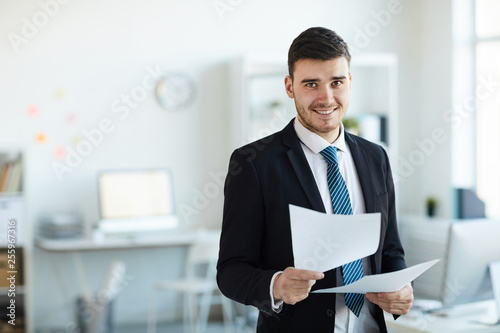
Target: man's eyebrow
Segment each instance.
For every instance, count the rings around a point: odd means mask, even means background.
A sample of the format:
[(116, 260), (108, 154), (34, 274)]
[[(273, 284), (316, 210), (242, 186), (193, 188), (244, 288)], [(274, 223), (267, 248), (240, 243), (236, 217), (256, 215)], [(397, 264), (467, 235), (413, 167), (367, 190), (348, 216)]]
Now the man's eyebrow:
[(311, 83), (318, 82), (321, 80), (317, 79), (306, 79), (308, 78), (304, 79), (300, 82), (303, 83)]
[[(320, 79), (306, 78), (302, 80), (301, 79), (301, 83), (314, 83), (322, 81)], [(346, 76), (333, 76), (335, 77), (331, 77), (330, 80), (342, 80), (346, 79)]]

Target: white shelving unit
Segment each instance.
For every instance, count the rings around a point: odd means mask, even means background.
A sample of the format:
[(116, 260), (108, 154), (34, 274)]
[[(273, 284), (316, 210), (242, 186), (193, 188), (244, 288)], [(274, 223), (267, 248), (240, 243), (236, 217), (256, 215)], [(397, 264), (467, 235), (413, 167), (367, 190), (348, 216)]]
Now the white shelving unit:
[[(360, 136), (364, 137), (383, 146), (387, 150), (391, 163), (393, 173), (397, 172), (397, 161), (399, 148), (398, 143), (399, 134), (398, 129), (398, 62), (397, 55), (388, 53), (379, 53), (375, 54), (365, 54), (353, 56), (351, 60), (351, 66), (352, 82), (350, 104), (345, 118), (355, 118), (359, 120), (361, 129)], [(380, 119), (385, 119), (385, 132), (382, 136), (386, 138), (383, 140), (373, 135), (377, 128), (367, 129), (363, 132), (363, 120), (368, 118), (372, 120), (378, 117)], [(371, 125), (374, 123), (369, 121), (367, 125)]]
[[(231, 110), (231, 149), (233, 149), (277, 131), (281, 130), (296, 113), (293, 102), (287, 97), (284, 86), (284, 79), (287, 74), (287, 63), (286, 54), (252, 54), (235, 60), (230, 64)], [(277, 114), (270, 105), (277, 101), (281, 102), (281, 114)]]
[[(28, 284), (29, 278), (28, 274), (29, 260), (29, 244), (26, 225), (26, 217), (25, 198), (23, 189), (24, 167), (24, 154), (21, 150), (0, 149), (0, 184), (4, 184), (0, 189), (4, 189), (0, 193), (0, 301), (0, 305), (8, 314), (12, 312), (15, 317), (2, 316), (1, 321), (0, 331), (16, 332), (30, 332), (28, 300), (29, 289)], [(13, 289), (7, 277), (15, 277), (15, 287)], [(6, 308), (13, 302), (15, 307), (11, 310)], [(2, 173), (7, 175), (2, 183), (1, 181)], [(8, 323), (14, 319), (15, 326)], [(9, 165), (7, 173), (4, 165)]]

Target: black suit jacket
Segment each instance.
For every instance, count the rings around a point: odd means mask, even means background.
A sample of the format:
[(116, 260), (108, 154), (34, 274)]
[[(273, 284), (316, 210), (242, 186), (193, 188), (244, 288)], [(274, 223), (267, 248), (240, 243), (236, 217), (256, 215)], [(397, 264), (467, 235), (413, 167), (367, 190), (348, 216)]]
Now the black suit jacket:
[[(335, 294), (311, 294), (304, 300), (292, 306), (285, 304), (279, 315), (271, 310), (270, 282), (274, 273), (294, 265), (291, 238), (289, 204), (325, 212), (318, 188), (291, 121), (282, 131), (233, 151), (224, 190), (225, 196), (219, 258), (217, 266), (217, 282), (224, 295), (238, 302), (257, 307), (260, 311), (257, 332), (333, 332), (335, 316)], [(397, 228), (393, 180), (387, 154), (380, 146), (345, 132), (346, 141), (351, 151), (357, 170), (363, 193), (367, 213), (380, 212), (382, 221), (379, 248), (370, 258), (372, 274), (389, 272), (405, 268), (404, 253), (400, 241)], [(336, 271), (331, 269), (313, 286), (313, 290), (336, 285)], [(382, 332), (387, 332), (382, 310), (377, 306), (376, 319)]]

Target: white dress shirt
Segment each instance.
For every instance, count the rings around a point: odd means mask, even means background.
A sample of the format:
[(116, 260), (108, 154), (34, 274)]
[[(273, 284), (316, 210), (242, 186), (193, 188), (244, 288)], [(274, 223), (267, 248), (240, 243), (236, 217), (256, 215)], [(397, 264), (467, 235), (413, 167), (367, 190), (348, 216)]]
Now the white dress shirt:
[[(310, 131), (302, 125), (296, 117), (294, 124), (294, 128), (301, 142), (302, 147), (309, 165), (311, 169), (321, 196), (325, 209), (328, 214), (333, 214), (333, 206), (327, 180), (327, 162), (320, 152), (328, 146), (337, 147), (337, 156), (340, 172), (344, 179), (348, 190), (352, 206), (353, 214), (362, 214), (366, 212), (362, 189), (359, 180), (354, 162), (349, 148), (345, 140), (344, 129), (342, 123), (340, 126), (340, 134), (337, 140), (331, 144), (317, 134)], [(336, 305), (335, 324), (334, 333), (378, 333), (379, 329), (378, 324), (373, 316), (374, 310), (374, 305), (365, 298), (359, 317), (357, 317), (349, 310), (345, 304), (344, 294), (333, 294), (336, 299)], [(371, 266), (368, 258), (363, 258), (362, 263), (364, 275), (371, 275)], [(281, 272), (277, 272), (271, 281), (271, 298), (273, 305), (273, 309), (278, 312), (282, 305), (282, 302), (275, 304), (272, 295), (272, 289), (275, 276)], [(343, 282), (341, 270), (337, 269), (337, 284), (342, 286)]]

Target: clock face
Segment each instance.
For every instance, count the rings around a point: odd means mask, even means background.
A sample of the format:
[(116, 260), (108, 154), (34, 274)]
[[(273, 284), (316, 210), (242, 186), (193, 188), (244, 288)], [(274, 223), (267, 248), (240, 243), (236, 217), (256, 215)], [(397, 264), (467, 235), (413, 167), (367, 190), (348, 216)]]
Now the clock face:
[(191, 105), (195, 97), (195, 93), (194, 84), (190, 78), (183, 74), (177, 73), (172, 73), (164, 76), (158, 80), (156, 91), (157, 97), (160, 103), (166, 110), (173, 111), (183, 109)]

